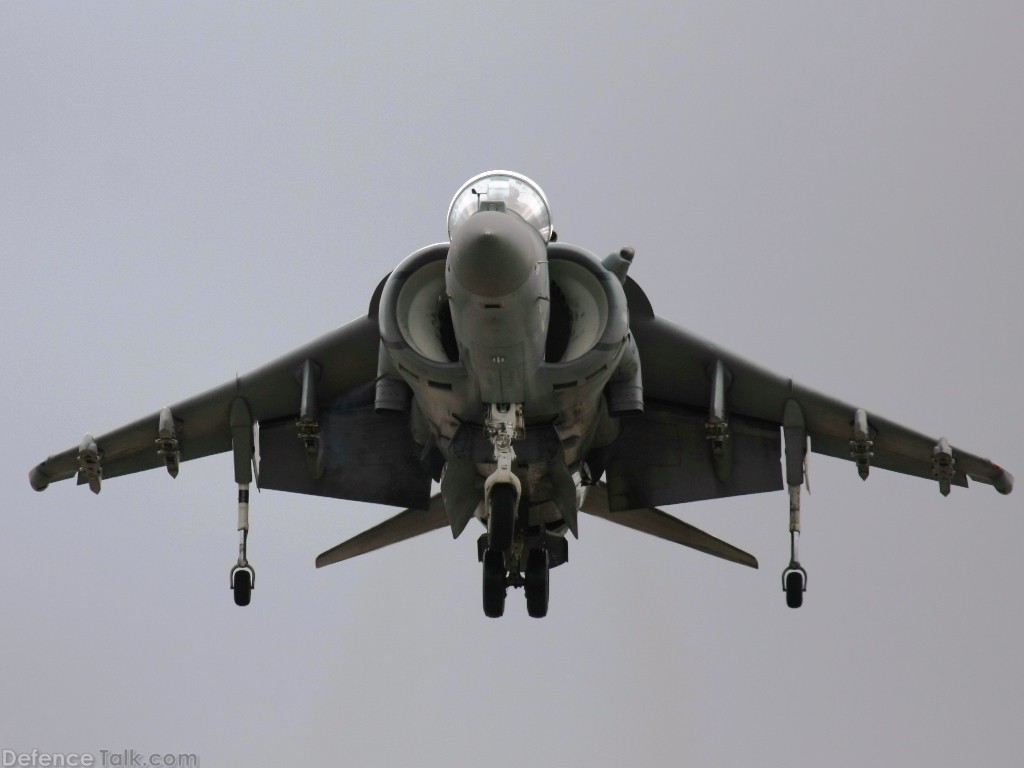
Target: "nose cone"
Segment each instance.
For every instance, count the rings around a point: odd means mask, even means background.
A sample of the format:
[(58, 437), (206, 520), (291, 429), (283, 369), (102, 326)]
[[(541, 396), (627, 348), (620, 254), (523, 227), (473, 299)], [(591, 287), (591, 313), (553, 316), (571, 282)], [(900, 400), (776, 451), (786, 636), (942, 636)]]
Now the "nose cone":
[(535, 230), (516, 215), (497, 211), (480, 211), (471, 216), (458, 226), (452, 234), (449, 261), (453, 276), (468, 291), (481, 297), (498, 297), (510, 294), (526, 282), (535, 269), (544, 252), (544, 243)]

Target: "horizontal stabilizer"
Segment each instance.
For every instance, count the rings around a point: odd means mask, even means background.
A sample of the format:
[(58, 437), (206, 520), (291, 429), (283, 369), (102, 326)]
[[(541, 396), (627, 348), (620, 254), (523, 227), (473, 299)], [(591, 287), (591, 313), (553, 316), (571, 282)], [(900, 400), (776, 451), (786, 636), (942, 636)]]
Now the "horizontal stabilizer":
[(395, 516), (320, 554), (316, 559), (317, 568), (352, 558), (404, 540), (448, 526), (449, 522), (442, 498), (439, 494), (432, 497), (427, 510), (407, 509)]
[(607, 491), (604, 484), (589, 487), (582, 511), (605, 520), (685, 546), (710, 555), (754, 568), (759, 567), (755, 557), (659, 509), (649, 507), (616, 512), (609, 512)]

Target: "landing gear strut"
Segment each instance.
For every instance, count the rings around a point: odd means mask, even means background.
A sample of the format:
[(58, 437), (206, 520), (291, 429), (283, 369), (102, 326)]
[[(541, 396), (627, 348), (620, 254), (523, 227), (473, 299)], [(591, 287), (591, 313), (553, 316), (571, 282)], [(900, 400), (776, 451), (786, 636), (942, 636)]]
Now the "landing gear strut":
[(484, 495), (487, 511), (487, 532), (481, 558), (483, 565), (483, 606), (486, 617), (495, 618), (503, 616), (508, 586), (519, 578), (519, 572), (515, 567), (510, 574), (506, 561), (506, 556), (514, 560), (513, 545), (516, 539), (516, 513), (521, 491), (520, 482), (513, 472), (515, 454), (512, 444), (513, 440), (521, 437), (524, 429), (521, 404), (488, 404), (484, 421), (485, 433), (494, 448), (495, 471), (485, 480)]
[(230, 569), (230, 581), (235, 604), (239, 606), (247, 606), (251, 600), (251, 593), (255, 580), (255, 573), (253, 568), (247, 560), (248, 510), (248, 483), (239, 484), (239, 490), (238, 529), (240, 534), (238, 562)]
[(514, 439), (521, 438), (524, 432), (522, 406), (517, 404), (490, 404), (484, 419), (485, 434), (493, 447), (496, 468), (492, 474), (485, 479), (484, 496), (488, 511), (488, 547), (505, 553), (511, 548), (515, 535), (516, 515), (521, 489), (520, 480), (514, 473), (515, 452), (512, 445)]
[(784, 571), (782, 577), (783, 589), (786, 595), (787, 606), (794, 609), (802, 606), (803, 594), (806, 590), (807, 582), (807, 571), (799, 564), (798, 549), (798, 543), (800, 532), (800, 509), (799, 504), (800, 486), (790, 486), (790, 523), (791, 557), (789, 565)]

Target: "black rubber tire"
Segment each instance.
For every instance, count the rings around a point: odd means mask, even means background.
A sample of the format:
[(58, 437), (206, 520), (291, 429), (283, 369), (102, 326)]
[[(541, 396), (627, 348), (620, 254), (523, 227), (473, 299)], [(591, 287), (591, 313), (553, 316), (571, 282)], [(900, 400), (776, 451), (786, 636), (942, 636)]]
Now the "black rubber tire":
[(524, 585), (529, 617), (542, 618), (547, 615), (549, 600), (549, 556), (546, 550), (540, 549), (531, 549), (528, 554)]
[(802, 606), (803, 598), (803, 577), (801, 573), (797, 571), (792, 571), (786, 575), (785, 586), (786, 598), (787, 606), (794, 609)]
[(490, 506), (488, 528), (488, 539), (489, 549), (505, 552), (511, 547), (513, 541), (515, 529), (515, 512), (516, 496), (515, 489), (510, 483), (499, 483), (492, 486), (490, 493)]
[(506, 572), (503, 552), (487, 548), (484, 553), (483, 560), (483, 581), (482, 585), (483, 609), (486, 616), (490, 618), (497, 618), (502, 616), (504, 612), (506, 593)]
[(240, 570), (235, 573), (233, 588), (234, 603), (239, 606), (246, 606), (250, 604), (252, 587), (251, 576), (249, 570)]

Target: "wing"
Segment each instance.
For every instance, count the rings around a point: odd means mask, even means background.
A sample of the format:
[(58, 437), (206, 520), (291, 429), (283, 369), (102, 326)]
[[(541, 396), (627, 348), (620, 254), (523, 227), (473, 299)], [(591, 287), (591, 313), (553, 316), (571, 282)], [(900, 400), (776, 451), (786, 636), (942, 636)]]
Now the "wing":
[[(640, 419), (624, 420), (620, 446), (606, 468), (612, 509), (620, 510), (782, 488), (779, 429), (787, 420), (787, 411), (803, 424), (812, 451), (857, 462), (865, 475), (871, 466), (935, 480), (947, 491), (946, 483), (967, 487), (968, 478), (991, 485), (1004, 495), (1012, 490), (1013, 476), (993, 462), (826, 395), (797, 384), (655, 316), (644, 293), (631, 279), (625, 287), (629, 301), (631, 329), (640, 352), (646, 411)], [(729, 431), (729, 463), (715, 459), (712, 449), (716, 410)]]
[[(421, 467), (406, 417), (378, 416), (373, 409), (373, 384), (376, 378), (379, 347), (378, 326), (372, 304), (370, 313), (244, 376), (95, 438), (88, 435), (81, 445), (48, 458), (30, 472), (30, 481), (35, 490), (44, 490), (50, 483), (77, 476), (79, 484), (88, 483), (98, 492), (99, 480), (166, 466), (176, 475), (177, 463), (232, 450), (232, 410), (239, 398), (248, 406), (248, 417), (261, 425), (260, 456), (261, 487), (421, 508), (429, 502), (430, 477)], [(313, 371), (312, 399), (324, 405), (313, 408), (317, 429), (324, 429), (319, 467), (308, 468), (305, 448), (296, 426), (304, 396), (304, 370)], [(358, 461), (370, 456), (372, 467)], [(167, 452), (176, 451), (172, 467)]]

